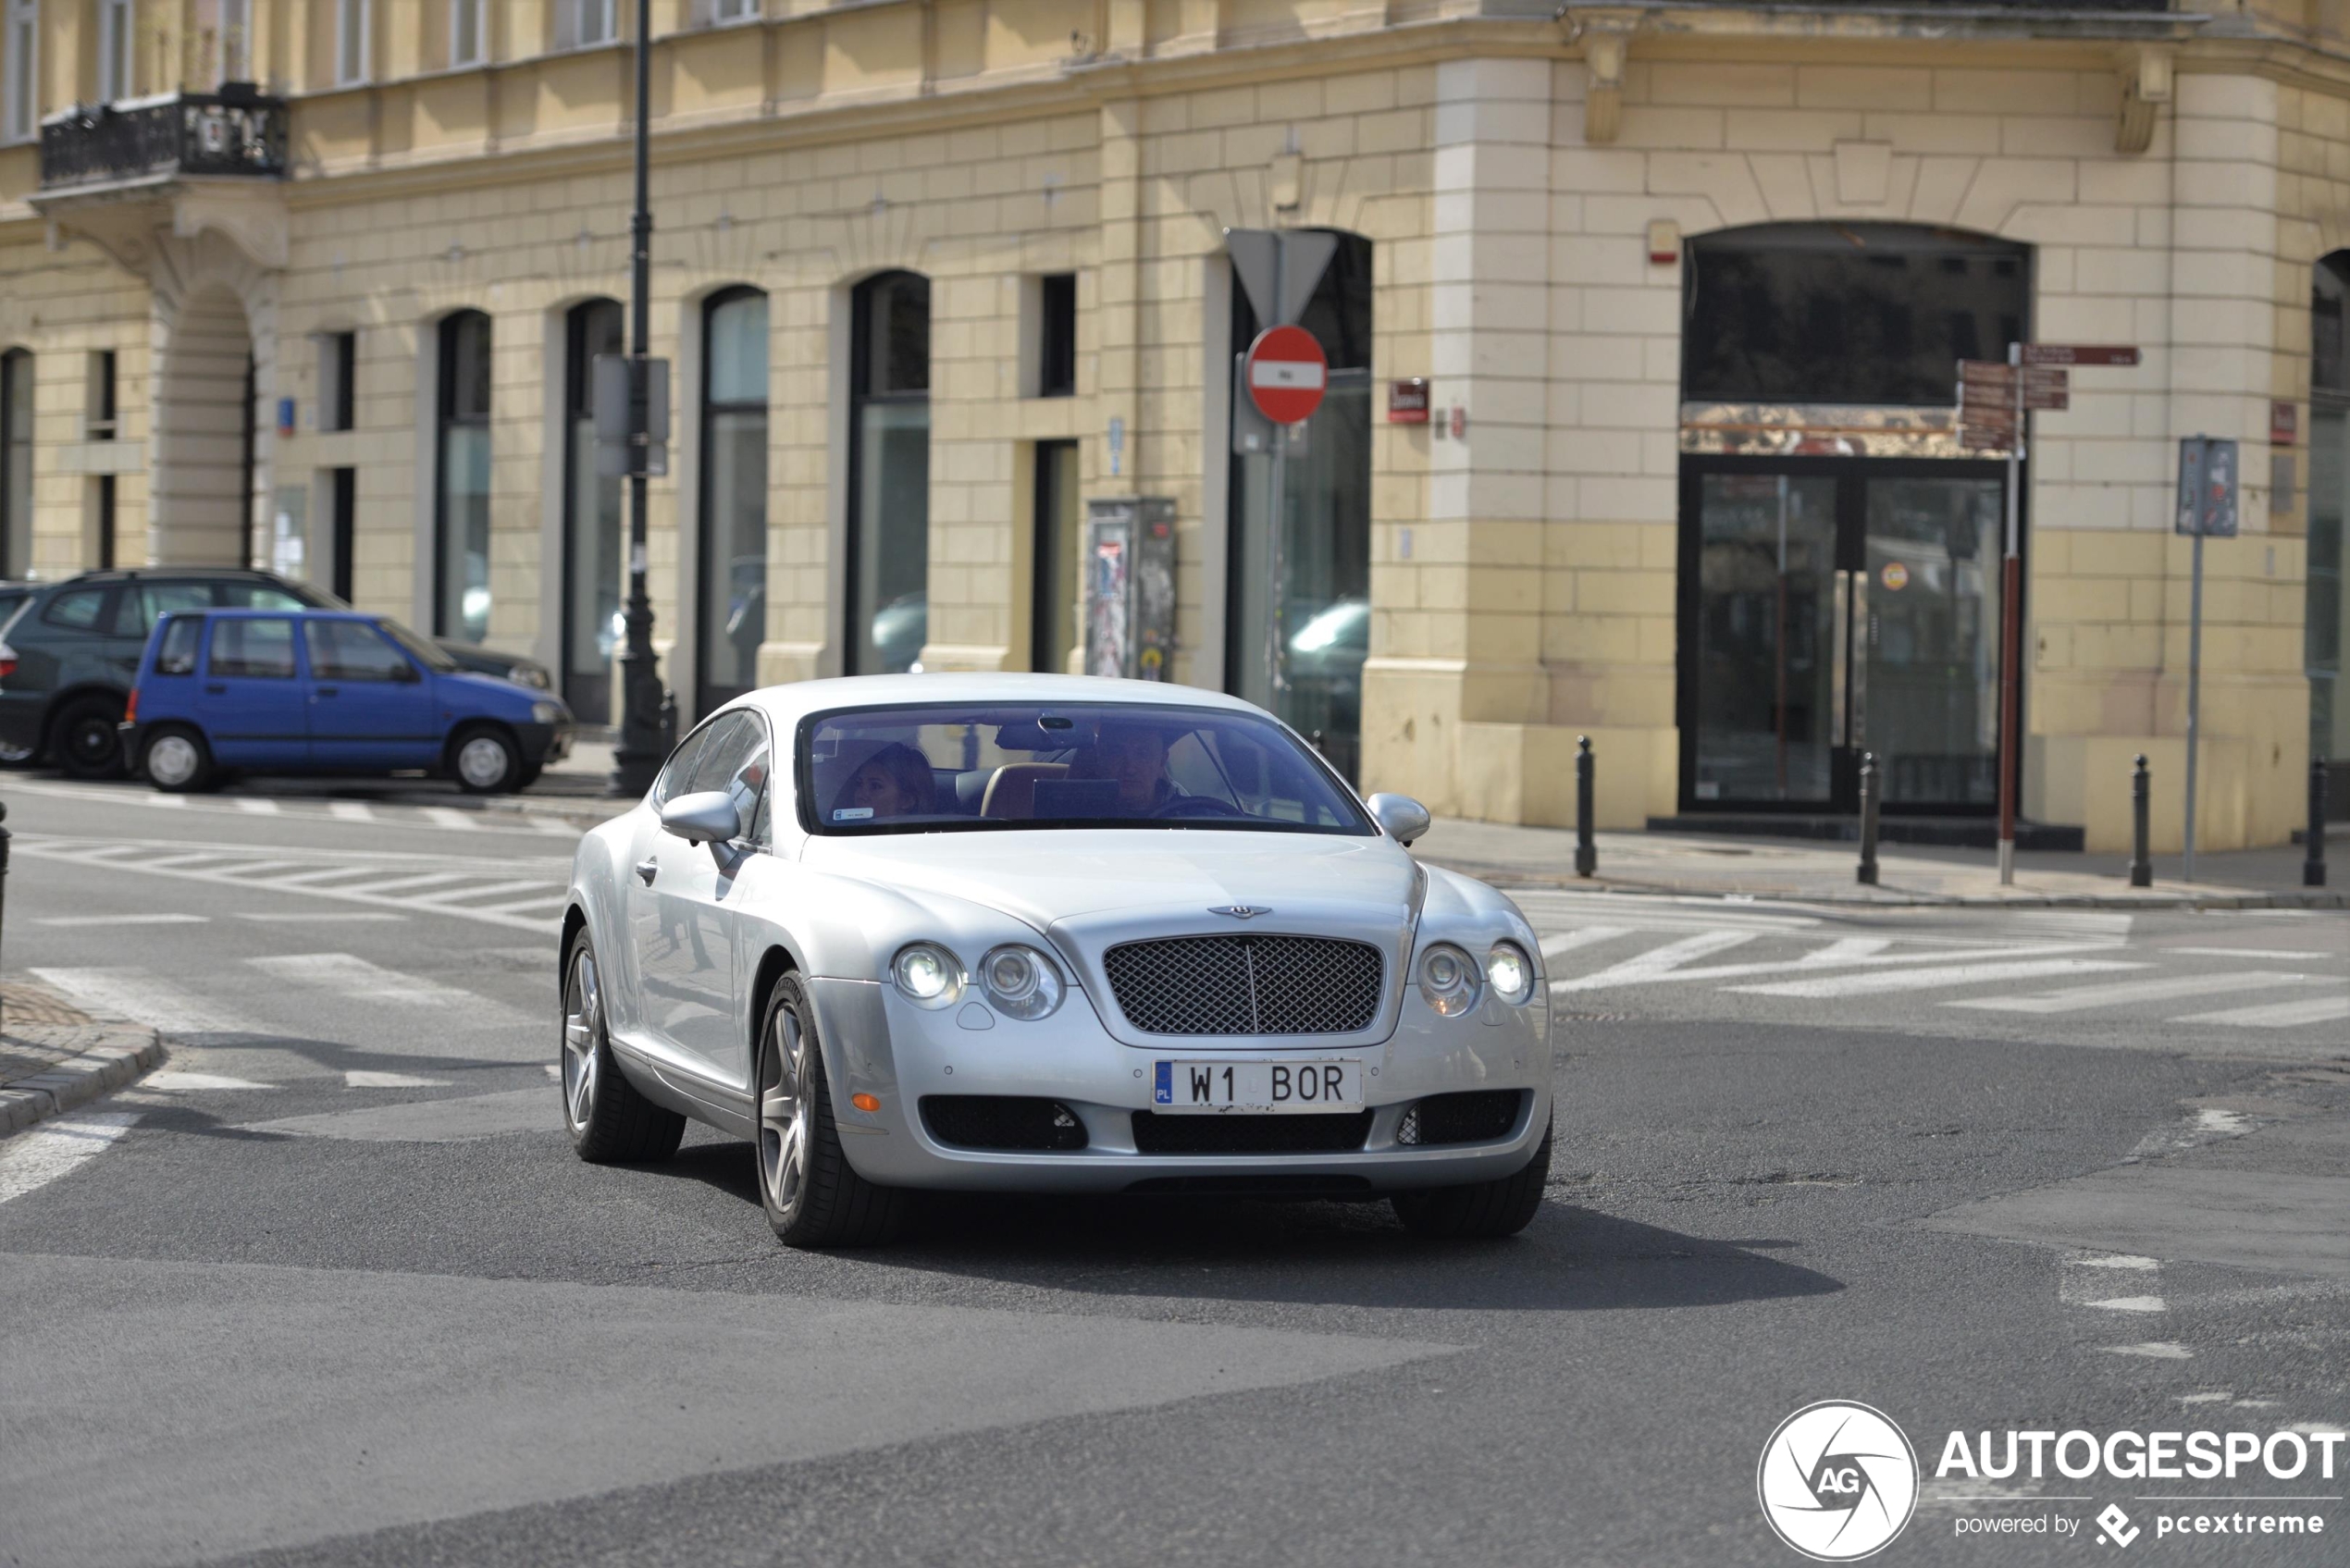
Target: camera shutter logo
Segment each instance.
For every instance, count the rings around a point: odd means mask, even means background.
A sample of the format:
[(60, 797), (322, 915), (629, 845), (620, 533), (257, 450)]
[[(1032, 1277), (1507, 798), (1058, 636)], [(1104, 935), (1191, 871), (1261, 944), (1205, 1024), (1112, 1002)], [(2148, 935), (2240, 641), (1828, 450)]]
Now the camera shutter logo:
[(1816, 1562), (1848, 1562), (1868, 1557), (1893, 1541), (1908, 1524), (1916, 1504), (1920, 1468), (1914, 1451), (1897, 1423), (1869, 1405), (1827, 1400), (1803, 1408), (1783, 1421), (1766, 1442), (1757, 1472), (1758, 1497), (1766, 1521), (1787, 1546)]

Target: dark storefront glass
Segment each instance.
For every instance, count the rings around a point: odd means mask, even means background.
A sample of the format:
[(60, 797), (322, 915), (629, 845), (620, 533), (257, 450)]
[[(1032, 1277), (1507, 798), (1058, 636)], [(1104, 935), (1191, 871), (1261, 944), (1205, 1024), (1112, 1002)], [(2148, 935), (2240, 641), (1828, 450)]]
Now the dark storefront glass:
[(850, 532), (845, 673), (904, 673), (917, 662), (928, 634), (927, 606), (930, 340), (930, 290), (927, 278), (899, 271), (870, 278), (855, 291), (853, 309)]
[(600, 725), (611, 722), (612, 661), (619, 634), (624, 574), (621, 480), (599, 476), (593, 406), (593, 363), (597, 356), (623, 352), (623, 310), (615, 301), (596, 299), (573, 307), (567, 317), (566, 393), (565, 598), (563, 606), (562, 681), (564, 697), (580, 723)]
[(2350, 695), (2343, 689), (2343, 653), (2350, 638), (2350, 596), (2344, 593), (2345, 534), (2350, 532), (2350, 360), (2345, 357), (2345, 302), (2350, 301), (2350, 253), (2337, 253), (2321, 260), (2313, 270), (2312, 325), (2312, 372), (2307, 491), (2307, 548), (2305, 611), (2305, 670), (2309, 685), (2311, 757), (2328, 760), (2331, 779), (2329, 815), (2336, 820), (2350, 820)]
[(699, 712), (706, 713), (757, 684), (757, 655), (766, 633), (767, 587), (768, 299), (762, 292), (740, 288), (715, 296), (706, 308), (703, 499), (700, 539)]
[[(1369, 633), (1372, 246), (1358, 236), (1340, 235), (1336, 253), (1297, 323), (1316, 337), (1330, 365), (1324, 401), (1306, 425), (1307, 451), (1284, 459), (1280, 604), (1273, 603), (1270, 455), (1234, 455), (1231, 465), (1227, 683), (1231, 691), (1272, 710), (1311, 740), (1350, 781), (1359, 775), (1362, 673)], [(1237, 355), (1252, 342), (1262, 326), (1236, 278), (1231, 339)]]
[(477, 643), (489, 635), (492, 599), (490, 570), (490, 471), (491, 330), (489, 317), (478, 311), (461, 311), (442, 319), (439, 338), (439, 480), (437, 502), (437, 585), (434, 633)]
[(1961, 359), (2004, 359), (2007, 343), (2022, 339), (2029, 303), (2029, 253), (2023, 246), (1950, 231), (1903, 225), (1807, 223), (1736, 229), (1688, 241), (1684, 273), (1683, 396), (1688, 401), (1949, 406), (1954, 401), (1955, 363)]

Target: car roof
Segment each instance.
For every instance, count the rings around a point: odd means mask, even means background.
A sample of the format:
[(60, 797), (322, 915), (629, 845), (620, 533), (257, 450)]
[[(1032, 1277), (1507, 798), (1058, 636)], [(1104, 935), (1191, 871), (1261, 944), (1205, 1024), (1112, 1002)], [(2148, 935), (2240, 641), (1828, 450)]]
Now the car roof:
[(138, 568), (107, 568), (86, 571), (62, 581), (58, 586), (72, 584), (91, 586), (145, 580), (229, 579), (278, 582), (287, 581), (273, 573), (254, 568), (181, 565)]
[(779, 729), (790, 729), (810, 714), (842, 710), (940, 704), (1030, 703), (1078, 705), (1113, 703), (1262, 714), (1263, 710), (1243, 699), (1208, 689), (1166, 683), (1081, 675), (992, 673), (941, 673), (829, 678), (766, 687), (748, 693), (727, 707), (761, 709)]

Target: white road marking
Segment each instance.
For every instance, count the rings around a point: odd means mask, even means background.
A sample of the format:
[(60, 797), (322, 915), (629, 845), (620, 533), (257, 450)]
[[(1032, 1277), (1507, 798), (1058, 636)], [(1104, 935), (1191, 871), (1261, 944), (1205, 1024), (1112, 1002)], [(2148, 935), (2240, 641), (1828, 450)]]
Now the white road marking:
[(2169, 1021), (2261, 1028), (2283, 1028), (2350, 1019), (2350, 997), (2321, 997), (2182, 1017)]
[(352, 954), (331, 952), (253, 957), (245, 962), (278, 980), (326, 989), (346, 998), (407, 1006), (444, 1007), (462, 1011), (485, 1021), (520, 1018), (515, 1010), (470, 992), (427, 978), (380, 967)]
[(1829, 967), (1880, 969), (1907, 966), (1967, 963), (1982, 964), (2014, 959), (2041, 959), (2063, 955), (2116, 952), (2114, 945), (2107, 943), (2039, 944), (2024, 946), (1960, 947), (1927, 951), (1881, 952), (1868, 946), (1874, 939), (1842, 939), (1796, 958), (1697, 967), (1677, 967), (1665, 973), (1645, 976), (1641, 983), (1676, 982), (1741, 978), (1807, 971)]
[[(523, 880), (445, 890), (423, 901), (439, 907), (451, 907), (456, 900), (479, 900), (527, 892), (539, 895), (538, 902), (563, 895), (549, 890), (549, 884), (544, 880)], [(489, 907), (482, 904), (473, 904), (472, 907)]]
[(65, 1114), (0, 1143), (0, 1204), (22, 1195), (58, 1179), (113, 1144), (139, 1119), (139, 1112), (108, 1111)]
[(2076, 1266), (2148, 1271), (2159, 1268), (2158, 1259), (2129, 1254), (2108, 1254), (2072, 1260)]
[(2059, 958), (1988, 963), (1963, 963), (1942, 968), (1872, 971), (1824, 978), (1725, 988), (1738, 993), (1800, 998), (1824, 998), (1904, 992), (1939, 987), (2048, 978), (2070, 974), (2144, 969), (2149, 965), (2114, 960)]
[(1540, 941), (1540, 950), (1546, 959), (1554, 959), (1575, 950), (1628, 934), (1630, 928), (1619, 926), (1595, 925), (1545, 937)]
[(548, 835), (564, 837), (575, 840), (583, 834), (587, 830), (576, 824), (547, 817), (531, 816), (525, 819), (533, 831)]
[(2162, 946), (2157, 949), (2159, 953), (2236, 958), (2250, 958), (2282, 960), (2350, 959), (2350, 949), (2333, 951), (2286, 949), (2246, 948), (2216, 946)]
[(542, 1065), (550, 1079), (560, 1080), (563, 1073), (562, 1066), (557, 1063), (546, 1063)]
[(270, 797), (235, 797), (234, 804), (239, 810), (254, 815), (278, 815), (282, 811), (278, 802)]
[(2155, 1359), (2176, 1360), (2192, 1359), (2193, 1352), (2184, 1347), (2174, 1342), (2149, 1341), (2135, 1344), (2098, 1347), (2106, 1352)]
[(1700, 957), (1755, 940), (1756, 932), (1713, 929), (1660, 946), (1589, 975), (1551, 982), (1553, 993), (1651, 982)]
[(2205, 973), (2089, 985), (2029, 996), (2000, 996), (1945, 1002), (1945, 1006), (2033, 1014), (2052, 1014), (2253, 989), (2323, 982), (2306, 976), (2257, 970)]
[(272, 1034), (234, 1013), (145, 970), (127, 969), (44, 968), (32, 969), (33, 976), (98, 1010), (120, 1014), (153, 1028), (175, 1033)]
[(2142, 1313), (2159, 1313), (2167, 1311), (2167, 1304), (2161, 1297), (2150, 1295), (2112, 1298), (2084, 1303), (2085, 1306), (2113, 1311)]
[(382, 1089), (451, 1087), (451, 1080), (390, 1072), (352, 1069), (344, 1073), (346, 1087), (353, 1089), (375, 1088)]
[(436, 826), (461, 831), (478, 831), (481, 825), (476, 817), (464, 811), (448, 808), (430, 807), (419, 809), (419, 814)]
[(371, 822), (377, 820), (374, 809), (365, 802), (335, 801), (328, 804), (328, 814), (333, 819), (351, 821)]
[(47, 917), (35, 919), (33, 923), (52, 927), (93, 927), (144, 926), (207, 923), (209, 917), (190, 913), (136, 914)]
[(229, 1076), (181, 1069), (166, 1068), (151, 1074), (138, 1082), (140, 1090), (165, 1093), (245, 1091), (272, 1091), (278, 1085)]
[(409, 918), (403, 914), (388, 910), (357, 910), (353, 911), (318, 911), (243, 913), (238, 918), (258, 922), (291, 923), (336, 923), (401, 921)]
[(2208, 1390), (2178, 1396), (2175, 1401), (2183, 1404), (2193, 1404), (2222, 1402), (2232, 1400), (2232, 1390)]

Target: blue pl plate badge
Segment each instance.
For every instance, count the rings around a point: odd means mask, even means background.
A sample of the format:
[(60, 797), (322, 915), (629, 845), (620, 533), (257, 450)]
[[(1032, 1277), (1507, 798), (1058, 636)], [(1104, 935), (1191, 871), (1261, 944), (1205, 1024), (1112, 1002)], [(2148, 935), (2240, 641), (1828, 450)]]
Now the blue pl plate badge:
[(1155, 1104), (1172, 1105), (1172, 1063), (1169, 1061), (1160, 1061), (1155, 1064), (1156, 1074), (1154, 1094)]

